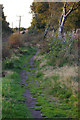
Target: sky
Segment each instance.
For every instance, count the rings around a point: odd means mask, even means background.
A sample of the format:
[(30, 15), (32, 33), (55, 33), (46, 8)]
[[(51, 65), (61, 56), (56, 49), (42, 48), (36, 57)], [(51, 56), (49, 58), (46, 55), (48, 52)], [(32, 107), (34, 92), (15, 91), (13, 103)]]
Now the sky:
[(21, 18), (21, 27), (28, 28), (29, 27), (32, 20), (32, 14), (30, 14), (30, 5), (32, 4), (33, 0), (0, 0), (0, 4), (3, 4), (4, 9), (4, 13), (6, 17), (7, 15), (6, 19), (8, 23), (9, 22), (10, 23), (10, 27), (16, 28), (14, 27), (19, 27), (19, 16), (23, 16)]

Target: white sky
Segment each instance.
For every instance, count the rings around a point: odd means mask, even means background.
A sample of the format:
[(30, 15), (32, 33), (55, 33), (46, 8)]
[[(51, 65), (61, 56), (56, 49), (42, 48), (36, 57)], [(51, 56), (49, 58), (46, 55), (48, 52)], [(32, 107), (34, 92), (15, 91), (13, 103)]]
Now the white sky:
[(19, 17), (16, 16), (22, 16), (21, 21), (21, 27), (23, 27), (28, 28), (30, 25), (32, 18), (32, 14), (28, 13), (30, 12), (30, 5), (32, 4), (33, 0), (0, 0), (0, 4), (3, 4), (4, 9), (4, 13), (6, 17), (7, 16), (6, 20), (10, 23), (10, 27), (12, 27), (12, 21), (13, 23), (13, 27), (18, 27), (19, 25)]

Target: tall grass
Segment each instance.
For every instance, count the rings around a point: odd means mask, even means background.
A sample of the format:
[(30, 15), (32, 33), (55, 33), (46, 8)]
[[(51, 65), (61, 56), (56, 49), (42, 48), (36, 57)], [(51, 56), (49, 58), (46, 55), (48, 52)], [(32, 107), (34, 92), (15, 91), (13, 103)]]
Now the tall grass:
[[(29, 81), (26, 82), (30, 84), (28, 86), (31, 92), (34, 96), (34, 97), (37, 96), (37, 101), (36, 105), (38, 105), (39, 107), (36, 106), (35, 108), (36, 110), (40, 110), (42, 112), (42, 116), (46, 116), (46, 118), (51, 118), (55, 119), (56, 117), (57, 119), (64, 118), (62, 119), (69, 118), (78, 118), (78, 79), (78, 67), (73, 65), (69, 66), (71, 65), (60, 67), (56, 66), (58, 67), (51, 66), (47, 63), (46, 54), (44, 54), (42, 58), (42, 53), (41, 55), (40, 52), (35, 58), (36, 59), (35, 61), (37, 68), (35, 72), (36, 74), (33, 78), (29, 77)], [(45, 61), (46, 58), (46, 63)], [(40, 58), (40, 54), (41, 56)], [(34, 78), (34, 82), (33, 80)]]

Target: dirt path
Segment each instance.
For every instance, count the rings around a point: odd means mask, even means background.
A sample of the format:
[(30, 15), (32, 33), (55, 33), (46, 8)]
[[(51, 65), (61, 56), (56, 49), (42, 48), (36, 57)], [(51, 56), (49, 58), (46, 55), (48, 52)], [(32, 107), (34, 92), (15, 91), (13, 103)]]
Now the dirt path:
[[(36, 109), (31, 109), (31, 107), (35, 107), (36, 105), (35, 106), (36, 102), (36, 98), (33, 98), (33, 97), (28, 89), (27, 88), (24, 94), (25, 99), (26, 97), (26, 104), (30, 111), (34, 119), (35, 118), (37, 120), (37, 118), (43, 118), (41, 115), (40, 111), (34, 110)], [(27, 75), (30, 75), (30, 72), (27, 72), (27, 74), (26, 73), (24, 69), (21, 73), (21, 84), (25, 86), (27, 86), (26, 81), (27, 78), (28, 80), (28, 76)], [(33, 56), (30, 60), (29, 64), (30, 64), (31, 69), (34, 69), (35, 68), (34, 59), (35, 56)]]

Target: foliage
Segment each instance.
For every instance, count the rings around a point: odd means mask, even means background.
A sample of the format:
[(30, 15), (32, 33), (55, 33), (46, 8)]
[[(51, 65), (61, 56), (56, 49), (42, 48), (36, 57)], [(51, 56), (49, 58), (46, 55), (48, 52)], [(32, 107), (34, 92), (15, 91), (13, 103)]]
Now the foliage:
[[(9, 57), (10, 59), (12, 52), (13, 51), (11, 51), (9, 46), (8, 41), (9, 36), (13, 33), (12, 29), (9, 27), (9, 23), (6, 21), (6, 16), (4, 15), (3, 6), (2, 8), (2, 59), (6, 59), (6, 57)], [(0, 20), (1, 20), (1, 19), (0, 18)]]
[(10, 58), (12, 53), (12, 52), (8, 46), (9, 45), (4, 45), (2, 48), (2, 58), (3, 60), (7, 58), (6, 57)]
[(56, 37), (52, 38), (51, 41), (50, 48), (49, 57), (50, 63), (54, 65), (54, 66), (58, 65), (56, 66), (62, 66), (67, 63), (72, 64), (73, 62), (73, 65), (75, 61), (77, 64), (78, 60), (77, 62), (78, 59), (78, 56), (77, 51), (78, 53), (77, 49), (78, 51), (78, 46), (74, 46), (76, 45), (74, 44), (78, 42), (78, 40), (72, 39), (70, 35), (67, 34), (65, 37), (65, 39), (60, 40)]
[[(59, 27), (59, 22), (62, 12), (64, 4), (64, 2), (50, 2), (52, 3), (48, 2), (41, 2), (43, 3), (39, 2), (33, 2), (31, 6), (31, 12), (33, 15), (33, 17), (31, 25), (31, 29), (34, 28), (37, 30), (42, 30), (42, 31), (46, 29), (49, 24), (50, 24), (50, 28), (48, 29), (52, 29), (57, 30)], [(79, 22), (79, 13), (80, 5), (78, 8), (77, 8), (77, 2), (76, 4), (75, 2), (74, 8), (76, 8), (76, 10), (72, 12), (71, 13), (67, 19), (66, 20), (64, 26), (64, 30), (65, 32), (71, 30), (75, 29), (80, 27)], [(73, 6), (74, 3), (72, 2), (68, 3), (67, 4), (68, 7), (66, 7), (68, 13), (68, 10), (70, 10), (70, 7)]]
[(68, 8), (69, 10), (72, 5), (73, 9), (71, 13), (69, 15), (65, 22), (64, 27), (64, 31), (70, 31), (76, 29), (80, 27), (79, 20), (80, 18), (79, 17), (80, 3), (80, 2), (76, 2), (78, 3), (66, 3), (69, 4), (69, 7), (66, 7), (66, 11), (69, 11)]
[(14, 34), (10, 36), (9, 39), (9, 44), (11, 48), (15, 48), (23, 46), (23, 42), (24, 42), (21, 35), (18, 34)]
[(46, 24), (47, 14), (46, 16), (47, 12), (48, 8), (49, 10), (49, 4), (46, 2), (42, 3), (44, 2), (40, 3), (42, 2), (36, 3), (33, 2), (31, 6), (31, 11), (33, 14), (32, 27), (33, 25), (36, 29), (41, 30), (39, 29), (44, 29), (46, 25)]
[(16, 32), (20, 29), (17, 27), (12, 29), (14, 30), (12, 31)]
[(2, 31), (3, 35), (7, 34), (11, 34), (12, 32), (12, 30), (9, 26), (9, 24), (6, 20), (6, 16), (4, 15), (3, 8), (2, 9)]
[[(13, 31), (16, 32), (19, 30), (19, 28), (15, 27), (17, 28), (13, 28)], [(20, 32), (21, 31), (23, 31), (27, 29), (23, 27), (22, 27), (20, 27)]]

